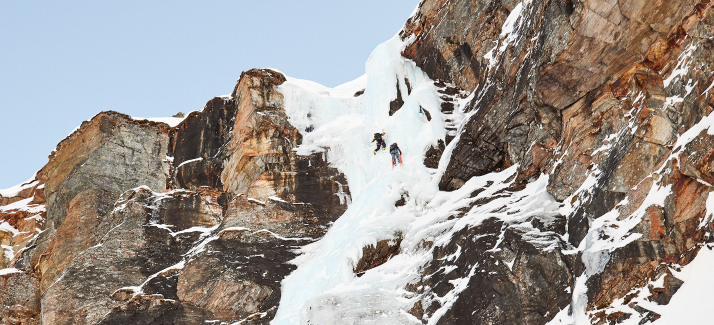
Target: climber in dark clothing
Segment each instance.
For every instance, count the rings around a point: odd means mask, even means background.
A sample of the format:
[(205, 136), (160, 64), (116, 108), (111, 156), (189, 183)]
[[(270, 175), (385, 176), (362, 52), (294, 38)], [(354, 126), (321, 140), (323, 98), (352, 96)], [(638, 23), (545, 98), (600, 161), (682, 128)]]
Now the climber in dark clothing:
[(374, 151), (375, 156), (376, 154), (376, 152), (380, 149), (380, 145), (383, 151), (386, 147), (386, 144), (383, 139), (385, 132), (380, 132), (382, 133), (375, 133), (374, 136), (373, 140), (370, 142), (377, 142), (377, 147)]
[(390, 153), (392, 157), (393, 168), (395, 165), (396, 167), (397, 161), (399, 164), (403, 164), (402, 163), (401, 155), (402, 153), (400, 149), (397, 144), (398, 143), (393, 143), (390, 147)]

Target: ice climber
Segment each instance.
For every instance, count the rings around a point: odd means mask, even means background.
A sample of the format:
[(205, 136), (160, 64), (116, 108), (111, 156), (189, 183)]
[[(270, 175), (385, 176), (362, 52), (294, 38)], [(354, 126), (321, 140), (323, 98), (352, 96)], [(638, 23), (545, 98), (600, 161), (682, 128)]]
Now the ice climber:
[(397, 144), (398, 143), (393, 143), (390, 147), (390, 153), (392, 157), (392, 161), (393, 167), (396, 166), (397, 162), (402, 165), (401, 153), (402, 154), (401, 150), (400, 149)]
[(372, 141), (370, 142), (377, 142), (377, 147), (374, 151), (375, 156), (376, 154), (376, 152), (380, 149), (380, 145), (383, 151), (386, 147), (386, 144), (383, 139), (385, 132), (380, 132), (382, 133), (374, 133), (374, 137)]

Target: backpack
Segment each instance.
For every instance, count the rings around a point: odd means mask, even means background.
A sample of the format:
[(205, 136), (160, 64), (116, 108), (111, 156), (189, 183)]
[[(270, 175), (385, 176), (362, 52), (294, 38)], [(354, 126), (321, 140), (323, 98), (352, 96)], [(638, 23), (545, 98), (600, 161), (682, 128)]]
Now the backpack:
[(398, 146), (395, 144), (391, 144), (390, 147), (390, 153), (397, 153), (398, 151)]
[(382, 139), (382, 135), (379, 133), (375, 133), (374, 135), (374, 139), (378, 141), (379, 143)]

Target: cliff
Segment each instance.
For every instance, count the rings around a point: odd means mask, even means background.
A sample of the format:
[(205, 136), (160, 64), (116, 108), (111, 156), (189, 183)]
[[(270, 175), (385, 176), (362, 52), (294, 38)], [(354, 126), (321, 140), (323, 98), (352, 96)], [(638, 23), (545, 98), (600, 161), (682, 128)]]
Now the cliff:
[(295, 256), (294, 249), (321, 238), (329, 224), (347, 208), (334, 193), (349, 193), (342, 174), (328, 166), (319, 154), (298, 156), (291, 150), (302, 142), (300, 133), (286, 121), (281, 95), (271, 89), (286, 79), (278, 73), (267, 70), (252, 70), (244, 73), (230, 98), (213, 98), (201, 112), (194, 112), (176, 127), (144, 120), (138, 121), (117, 112), (101, 112), (60, 143), (34, 181), (7, 202), (28, 198), (3, 206), (3, 217), (13, 229), (7, 232), (6, 258), (1, 293), (3, 324), (108, 324), (201, 323), (205, 320), (236, 320), (273, 311), (280, 296), (279, 281), (295, 267), (286, 263)]
[[(714, 168), (714, 55), (714, 18), (709, 1), (575, 0), (423, 0), (398, 35), (374, 49), (362, 78), (332, 89), (267, 69), (244, 71), (230, 96), (215, 98), (175, 126), (113, 112), (101, 112), (59, 143), (48, 162), (30, 181), (0, 192), (0, 239), (4, 253), (0, 260), (0, 324), (665, 324), (697, 321), (685, 307), (698, 300), (692, 288), (714, 288), (693, 275), (711, 263)], [(372, 133), (381, 132), (403, 150), (403, 164), (391, 167), (387, 151), (373, 153)]]

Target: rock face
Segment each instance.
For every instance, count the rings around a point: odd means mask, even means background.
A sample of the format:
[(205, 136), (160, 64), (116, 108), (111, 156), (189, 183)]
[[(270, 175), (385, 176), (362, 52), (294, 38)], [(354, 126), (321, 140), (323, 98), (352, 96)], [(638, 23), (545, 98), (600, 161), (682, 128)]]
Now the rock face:
[[(612, 306), (616, 299), (638, 292), (665, 305), (681, 283), (669, 273), (667, 266), (687, 265), (708, 240), (708, 217), (705, 202), (710, 192), (711, 146), (708, 133), (692, 127), (712, 112), (711, 45), (712, 18), (710, 1), (539, 1), (446, 1), (423, 1), (417, 12), (407, 23), (400, 36), (412, 40), (403, 53), (433, 77), (474, 93), (464, 110), (473, 112), (462, 128), (439, 186), (443, 190), (456, 190), (469, 178), (519, 165), (518, 181), (527, 182), (542, 173), (549, 176), (548, 192), (571, 212), (562, 219), (567, 226), (552, 230), (570, 242), (561, 242), (558, 249), (544, 251), (518, 235), (518, 230), (506, 224), (464, 229), (458, 239), (434, 249), (433, 262), (424, 270), (430, 277), (423, 284), (427, 289), (412, 313), (426, 321), (440, 307), (438, 303), (454, 287), (448, 283), (454, 276), (442, 273), (445, 266), (476, 266), (490, 275), (483, 278), (474, 277), (439, 323), (544, 324), (579, 298), (560, 289), (573, 286), (578, 277), (587, 281), (587, 316), (592, 323), (604, 324), (631, 318), (652, 321), (660, 316), (634, 303), (619, 309)], [(529, 256), (530, 266), (518, 272), (485, 261), (498, 258), (496, 253), (482, 256), (486, 250), (513, 251)], [(475, 253), (462, 263), (447, 263), (443, 257), (475, 245)], [(633, 223), (624, 233), (641, 235), (628, 238), (613, 230), (628, 222)], [(587, 248), (576, 256), (560, 253), (583, 245)], [(545, 270), (539, 278), (510, 275)], [(586, 249), (597, 242), (608, 242), (607, 250)], [(487, 240), (497, 232), (507, 239), (497, 243)], [(664, 278), (665, 288), (650, 284)], [(658, 194), (665, 200), (656, 203), (651, 200)], [(530, 287), (541, 293), (520, 291)]]
[(234, 124), (236, 108), (231, 98), (214, 98), (208, 102), (202, 112), (195, 112), (186, 117), (182, 123), (177, 126), (172, 139), (174, 178), (174, 183), (176, 187), (195, 189), (202, 186), (207, 186), (217, 188), (223, 188), (220, 177), (223, 162), (226, 158), (225, 151), (221, 149), (230, 139)]
[(28, 183), (22, 185), (22, 189), (18, 191), (16, 195), (12, 197), (3, 197), (2, 200), (7, 203), (0, 206), (0, 220), (4, 220), (0, 228), (0, 243), (3, 249), (3, 254), (0, 258), (0, 267), (5, 268), (9, 267), (16, 257), (17, 254), (44, 229), (44, 222), (46, 218), (45, 200), (43, 190), (44, 186), (36, 179)]
[[(443, 324), (479, 324), (483, 323), (506, 324), (535, 324), (543, 321), (543, 315), (557, 314), (562, 306), (567, 305), (571, 297), (561, 294), (573, 285), (571, 269), (574, 258), (563, 254), (560, 249), (568, 246), (561, 242), (557, 233), (542, 233), (540, 240), (554, 243), (559, 249), (547, 249), (542, 245), (534, 244), (533, 238), (524, 238), (531, 229), (504, 228), (505, 224), (501, 220), (489, 219), (481, 225), (470, 229), (464, 229), (456, 233), (458, 237), (447, 245), (435, 248), (432, 262), (424, 270), (427, 277), (417, 285), (431, 288), (430, 292), (425, 292), (423, 301), (418, 305), (421, 310), (413, 314), (418, 317), (431, 317), (442, 305), (438, 300), (453, 288), (452, 282), (469, 273), (471, 268), (477, 267), (480, 271), (468, 280), (468, 289), (462, 292), (456, 301), (439, 320)], [(449, 261), (447, 257), (458, 252), (462, 255)], [(444, 270), (456, 266), (456, 270), (449, 272)]]
[[(617, 78), (639, 63), (654, 66), (672, 56), (668, 48), (685, 34), (693, 17), (704, 8), (695, 1), (649, 3), (645, 6), (636, 0), (622, 3), (602, 1), (567, 1), (525, 2), (518, 4), (514, 1), (425, 1), (420, 7), (419, 12), (408, 21), (402, 33), (403, 38), (414, 37), (414, 41), (404, 51), (405, 56), (412, 59), (435, 79), (442, 79), (477, 95), (467, 109), (475, 111), (475, 116), (465, 125), (450, 165), (441, 185), (442, 189), (450, 189), (471, 177), (523, 162), (529, 168), (533, 161), (531, 145), (545, 151), (554, 150), (561, 137), (563, 124), (568, 121), (563, 111), (588, 94), (605, 87), (608, 80)], [(511, 23), (512, 32), (504, 34), (501, 28), (514, 8), (518, 14)]]
[[(714, 40), (714, 14), (709, 1), (623, 0), (423, 0), (399, 34), (405, 45), (401, 53), (434, 80), (434, 110), (417, 106), (425, 122), (444, 123), (445, 136), (413, 160), (429, 168), (440, 191), (437, 195), (395, 190), (386, 206), (422, 216), (447, 204), (438, 195), (458, 195), (456, 206), (425, 227), (438, 229), (433, 236), (416, 240), (402, 231), (361, 247), (348, 247), (351, 273), (369, 290), (374, 273), (410, 274), (407, 285), (380, 291), (368, 304), (330, 292), (324, 304), (304, 313), (306, 318), (328, 315), (343, 322), (374, 323), (377, 312), (430, 324), (571, 324), (614, 324), (626, 320), (644, 325), (661, 317), (641, 302), (669, 303), (683, 282), (673, 271), (690, 263), (711, 240), (713, 211), (707, 210), (714, 183)], [(295, 153), (304, 138), (286, 113), (286, 95), (277, 90), (288, 80), (280, 72), (264, 69), (244, 71), (231, 95), (210, 100), (202, 111), (191, 113), (176, 127), (102, 111), (61, 142), (34, 179), (0, 198), (0, 324), (269, 324), (280, 306), (282, 281), (298, 267), (292, 263), (302, 248), (323, 238), (334, 221), (346, 211), (350, 193), (345, 176), (326, 162), (327, 147), (306, 156)], [(386, 99), (384, 116), (408, 116), (413, 93), (423, 90), (403, 77), (405, 89), (397, 83), (396, 98)], [(398, 270), (391, 261), (424, 255), (420, 262)], [(399, 297), (381, 307), (391, 289)], [(349, 98), (369, 97), (369, 87)], [(410, 305), (400, 310), (382, 310), (401, 305)], [(349, 312), (350, 303), (363, 309)]]
[(347, 207), (335, 193), (350, 195), (343, 175), (326, 164), (321, 154), (298, 156), (291, 150), (301, 143), (301, 135), (288, 122), (282, 107), (282, 95), (272, 89), (286, 79), (281, 74), (268, 70), (251, 70), (243, 74), (230, 98), (213, 98), (203, 111), (191, 114), (174, 129), (163, 123), (134, 120), (125, 115), (113, 112), (101, 112), (60, 143), (34, 181), (14, 197), (3, 198), (2, 216), (13, 228), (3, 232), (3, 244), (19, 254), (10, 260), (3, 260), (3, 267), (15, 267), (3, 275), (0, 315), (4, 324), (200, 324), (206, 321), (229, 322), (244, 320), (263, 324), (272, 318), (280, 298), (280, 281), (295, 267), (287, 262), (294, 258), (296, 249), (321, 237), (328, 227)]

